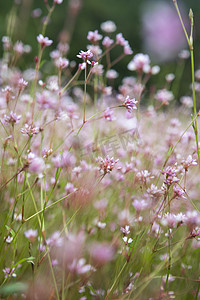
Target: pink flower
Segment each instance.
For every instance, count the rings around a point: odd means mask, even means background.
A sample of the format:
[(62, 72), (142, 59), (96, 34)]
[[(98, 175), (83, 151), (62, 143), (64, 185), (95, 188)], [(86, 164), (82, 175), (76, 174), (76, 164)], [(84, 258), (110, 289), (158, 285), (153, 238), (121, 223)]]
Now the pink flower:
[(112, 111), (109, 107), (105, 110), (104, 114), (104, 118), (109, 121), (111, 121), (115, 120), (115, 117), (113, 115), (114, 111), (113, 113), (113, 109)]
[(4, 121), (5, 123), (9, 123), (13, 125), (18, 123), (21, 118), (21, 115), (18, 115), (18, 116), (12, 111), (8, 114), (10, 115), (4, 115)]
[(33, 153), (30, 152), (28, 156), (29, 167), (29, 171), (33, 173), (40, 174), (44, 171), (45, 167), (45, 164), (43, 159), (39, 157), (38, 157)]
[(55, 64), (59, 69), (63, 69), (68, 67), (69, 63), (69, 60), (65, 58), (59, 57), (60, 58), (56, 59)]
[(139, 102), (134, 99), (130, 99), (130, 98), (131, 97), (127, 96), (125, 101), (122, 106), (125, 106), (129, 113), (133, 112), (132, 111), (137, 109), (136, 104)]
[(160, 103), (161, 101), (163, 105), (168, 105), (170, 100), (171, 102), (174, 98), (174, 96), (172, 92), (165, 89), (161, 89), (163, 90), (158, 90), (155, 96), (155, 99), (159, 101)]
[(42, 48), (47, 47), (45, 46), (49, 46), (54, 42), (51, 40), (47, 37), (45, 37), (41, 34), (40, 33), (37, 37), (37, 41), (41, 44)]
[(113, 250), (115, 249), (108, 244), (106, 243), (96, 243), (91, 246), (89, 251), (93, 262), (94, 262), (95, 265), (100, 266), (104, 265), (109, 262), (113, 260), (115, 251)]
[(90, 50), (84, 51), (81, 50), (77, 56), (79, 58), (81, 58), (85, 61), (83, 62), (88, 62), (89, 59), (93, 57), (93, 54)]
[(130, 62), (128, 65), (128, 69), (132, 71), (143, 72), (148, 73), (150, 69), (150, 59), (148, 55), (147, 54), (139, 53), (134, 56), (134, 57)]
[(89, 31), (87, 37), (87, 38), (90, 42), (95, 43), (102, 39), (102, 35), (98, 33), (98, 30), (93, 31), (95, 32)]
[(107, 48), (108, 48), (113, 44), (114, 40), (110, 39), (107, 35), (106, 38), (105, 36), (102, 42), (102, 45)]
[(122, 33), (120, 33), (116, 35), (116, 44), (120, 45), (124, 47), (126, 45), (126, 41), (123, 36)]
[(97, 161), (99, 162), (99, 169), (104, 175), (111, 172), (113, 169), (115, 165), (119, 160), (114, 160), (113, 156), (111, 159), (108, 154), (104, 160), (102, 157), (98, 157)]
[(26, 231), (25, 230), (24, 234), (27, 239), (29, 239), (29, 241), (33, 243), (34, 242), (36, 238), (38, 233), (37, 230), (30, 229)]
[(54, 3), (56, 4), (60, 4), (64, 1), (62, 0), (54, 0)]

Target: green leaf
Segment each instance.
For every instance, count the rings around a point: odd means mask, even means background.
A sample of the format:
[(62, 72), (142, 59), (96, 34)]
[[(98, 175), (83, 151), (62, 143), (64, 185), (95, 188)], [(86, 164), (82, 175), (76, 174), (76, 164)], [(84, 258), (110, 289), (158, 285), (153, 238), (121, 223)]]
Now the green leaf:
[(16, 266), (24, 262), (25, 262), (33, 263), (34, 265), (33, 259), (34, 261), (35, 257), (30, 256), (32, 257), (24, 258), (22, 259), (12, 266), (11, 269), (14, 268), (16, 268)]
[(17, 282), (15, 283), (10, 283), (0, 288), (0, 295), (5, 295), (3, 296), (9, 295), (15, 293), (21, 293), (26, 291), (28, 286), (26, 286), (28, 285), (22, 282)]

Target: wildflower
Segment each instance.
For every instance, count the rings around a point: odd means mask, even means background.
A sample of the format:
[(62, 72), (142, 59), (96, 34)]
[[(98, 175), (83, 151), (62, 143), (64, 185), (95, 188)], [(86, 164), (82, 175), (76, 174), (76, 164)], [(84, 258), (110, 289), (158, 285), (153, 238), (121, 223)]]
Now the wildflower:
[(128, 238), (126, 235), (124, 238), (123, 236), (123, 241), (124, 241), (126, 245), (130, 244), (134, 241), (133, 240), (132, 238)]
[(119, 75), (117, 71), (113, 69), (111, 69), (106, 72), (106, 76), (107, 78), (113, 80), (111, 79), (116, 79), (118, 76)]
[(19, 55), (22, 55), (24, 52), (24, 45), (21, 41), (17, 41), (14, 46), (13, 48), (15, 52)]
[(89, 31), (87, 37), (87, 38), (90, 42), (95, 43), (102, 39), (102, 35), (98, 33), (98, 30), (93, 31), (95, 32)]
[(33, 243), (34, 242), (36, 238), (38, 233), (37, 230), (30, 229), (24, 232), (25, 237), (29, 240), (29, 241)]
[(178, 55), (180, 57), (178, 58), (184, 59), (188, 59), (190, 56), (190, 51), (184, 49), (180, 51)]
[(170, 73), (166, 75), (165, 78), (168, 83), (170, 83), (175, 79), (175, 75), (172, 73)]
[(102, 42), (102, 44), (105, 48), (109, 48), (114, 42), (115, 41), (107, 36), (105, 37), (104, 38)]
[(136, 200), (136, 198), (132, 203), (132, 204), (136, 210), (138, 212), (139, 212), (146, 209), (148, 205), (146, 201), (144, 199), (140, 200)]
[(115, 252), (113, 247), (106, 243), (94, 243), (94, 244), (90, 246), (89, 252), (93, 262), (94, 262), (94, 265), (100, 266), (104, 265), (109, 262), (113, 260), (114, 256), (114, 252)]
[(177, 184), (173, 186), (173, 189), (175, 197), (180, 198), (186, 199), (185, 198), (187, 197), (184, 196), (185, 192), (185, 191)]
[(35, 125), (31, 124), (32, 125), (25, 124), (23, 128), (20, 129), (22, 130), (20, 130), (22, 134), (26, 134), (30, 137), (32, 137), (34, 135), (38, 134), (40, 132), (40, 128), (38, 127), (32, 127)]
[(56, 4), (60, 4), (64, 1), (62, 0), (54, 0), (54, 3)]
[(105, 159), (104, 159), (100, 157), (99, 156), (97, 160), (99, 163), (99, 169), (104, 175), (111, 172), (113, 169), (115, 165), (119, 160), (114, 160), (114, 157), (110, 158), (108, 154)]
[(193, 106), (193, 102), (192, 97), (188, 96), (182, 96), (180, 99), (180, 103), (181, 101), (182, 105), (188, 108), (192, 108)]
[(70, 272), (78, 274), (84, 274), (90, 271), (96, 271), (96, 269), (89, 264), (85, 264), (86, 260), (83, 258), (82, 258), (78, 260), (76, 259), (74, 259), (71, 264), (68, 265), (68, 270), (69, 268)]
[(44, 171), (45, 168), (45, 164), (43, 159), (39, 157), (37, 157), (34, 153), (30, 152), (28, 155), (28, 161), (29, 167), (29, 171), (33, 173), (40, 174)]
[(116, 31), (116, 26), (114, 22), (109, 20), (110, 21), (108, 21), (101, 23), (100, 28), (101, 26), (102, 31), (106, 32), (107, 33), (111, 33), (115, 31)]
[(181, 165), (182, 163), (183, 167), (187, 173), (189, 167), (192, 166), (193, 166), (197, 165), (197, 161), (195, 159), (194, 160), (190, 154), (187, 158), (188, 159), (182, 160)]
[(112, 111), (109, 107), (105, 110), (104, 114), (104, 118), (109, 121), (111, 121), (115, 120), (115, 117), (113, 115), (114, 111), (113, 113), (113, 109)]
[(164, 183), (168, 186), (173, 185), (171, 184), (176, 183), (180, 180), (176, 177), (176, 169), (170, 166), (169, 166), (165, 169), (167, 170), (164, 170), (162, 174), (166, 175), (165, 176), (165, 178)]
[(4, 268), (3, 271), (3, 272), (5, 276), (5, 278), (9, 277), (13, 276), (11, 277), (15, 277), (18, 276), (14, 273), (15, 269), (13, 267), (12, 269), (8, 268)]
[(4, 122), (6, 123), (10, 123), (13, 127), (13, 125), (18, 123), (21, 118), (21, 115), (18, 115), (18, 116), (12, 111), (8, 114), (10, 115), (4, 115)]
[(67, 68), (69, 64), (69, 60), (65, 58), (60, 57), (55, 61), (55, 65), (60, 69), (62, 69)]
[(73, 184), (69, 182), (68, 182), (66, 186), (65, 185), (65, 190), (67, 193), (67, 195), (72, 193), (78, 189), (76, 188), (75, 188)]
[(155, 96), (155, 99), (162, 103), (163, 105), (167, 105), (170, 103), (168, 102), (174, 99), (174, 96), (172, 92), (165, 89), (161, 89), (163, 90), (158, 90)]
[(117, 44), (124, 47), (126, 45), (126, 41), (123, 36), (122, 33), (120, 33), (116, 35), (116, 44)]
[(133, 60), (130, 61), (128, 65), (128, 69), (131, 71), (143, 72), (148, 73), (150, 70), (150, 60), (149, 55), (141, 53), (139, 53), (134, 56)]
[(22, 78), (20, 78), (18, 82), (18, 86), (20, 91), (24, 90), (24, 89), (28, 84), (29, 83)]
[(133, 53), (133, 52), (128, 42), (124, 45), (124, 54), (127, 55), (132, 55)]
[(148, 178), (152, 178), (154, 177), (149, 175), (151, 175), (150, 171), (149, 173), (148, 170), (146, 170), (142, 171), (144, 170), (141, 171), (136, 173), (136, 176), (138, 180), (144, 183), (146, 182)]
[(121, 231), (124, 235), (128, 235), (130, 232), (129, 228), (131, 227), (127, 225), (126, 224), (125, 228), (121, 227), (120, 229)]
[(84, 51), (81, 50), (77, 56), (78, 58), (82, 58), (85, 63), (88, 63), (88, 60), (92, 58), (93, 56), (93, 54), (90, 50)]
[(45, 37), (41, 34), (40, 33), (37, 37), (37, 42), (38, 40), (39, 44), (41, 44), (42, 49), (43, 48), (47, 46), (49, 46), (54, 42), (47, 37)]
[(7, 236), (6, 240), (5, 240), (8, 244), (12, 242), (13, 238), (12, 236)]
[(50, 147), (50, 149), (43, 148), (45, 149), (42, 149), (42, 155), (43, 159), (45, 159), (51, 155), (53, 151)]
[(139, 102), (134, 99), (134, 98), (132, 99), (131, 100), (129, 96), (127, 96), (125, 100), (125, 101), (122, 106), (125, 106), (129, 113), (133, 112), (132, 111), (137, 109), (136, 104)]

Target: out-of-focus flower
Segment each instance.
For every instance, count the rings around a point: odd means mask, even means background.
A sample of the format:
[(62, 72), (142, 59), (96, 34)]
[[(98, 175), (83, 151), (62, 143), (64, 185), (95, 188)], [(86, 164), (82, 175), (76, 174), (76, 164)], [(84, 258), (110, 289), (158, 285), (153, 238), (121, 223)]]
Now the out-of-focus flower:
[(6, 123), (10, 123), (12, 125), (16, 124), (20, 121), (21, 117), (21, 115), (18, 115), (18, 116), (12, 111), (8, 114), (10, 115), (4, 115), (4, 122)]
[(116, 26), (114, 22), (110, 20), (106, 21), (102, 23), (101, 24), (100, 26), (102, 30), (103, 31), (107, 33), (111, 33), (115, 31), (116, 31)]
[(34, 242), (36, 238), (38, 233), (37, 230), (30, 229), (24, 232), (25, 237), (29, 240), (29, 241), (33, 243)]
[(109, 48), (114, 42), (115, 41), (107, 36), (105, 37), (104, 38), (102, 42), (102, 45), (107, 48)]
[(107, 78), (113, 80), (111, 79), (116, 79), (119, 75), (117, 71), (113, 69), (111, 69), (106, 72), (106, 76)]
[(65, 58), (60, 57), (55, 61), (55, 65), (59, 68), (62, 69), (67, 68), (69, 64), (69, 60)]
[(91, 31), (89, 31), (87, 37), (87, 38), (90, 42), (95, 43), (102, 39), (102, 35), (98, 33), (98, 30), (93, 31), (95, 32)]
[[(186, 45), (186, 40), (182, 29), (181, 24), (176, 12), (167, 2), (161, 1), (151, 1), (148, 7), (146, 4), (143, 14), (142, 18), (143, 22), (143, 35), (144, 47), (147, 52), (157, 61), (166, 61), (175, 58), (180, 50)], [(182, 11), (183, 19), (184, 15)]]
[(148, 73), (148, 72), (150, 68), (150, 60), (149, 55), (141, 53), (139, 53), (134, 56), (133, 60), (130, 61), (128, 65), (128, 69), (132, 71), (143, 72)]
[(5, 276), (5, 278), (10, 277), (15, 277), (18, 276), (14, 273), (15, 269), (13, 267), (12, 269), (8, 268), (4, 268), (3, 271), (3, 272)]
[(95, 266), (101, 266), (109, 262), (114, 259), (114, 254), (115, 252), (113, 247), (106, 243), (96, 243), (91, 246), (89, 251), (93, 262), (94, 262)]
[(105, 110), (104, 114), (104, 118), (109, 121), (112, 121), (116, 119), (113, 115), (114, 111), (113, 113), (113, 109), (112, 111), (109, 107)]
[(161, 89), (163, 90), (158, 90), (155, 96), (156, 100), (157, 100), (163, 104), (163, 105), (167, 105), (170, 103), (168, 102), (174, 99), (174, 96), (172, 92), (165, 89)]
[(40, 45), (41, 43), (41, 47), (43, 48), (47, 46), (49, 46), (54, 42), (47, 37), (45, 37), (41, 34), (40, 33), (37, 37), (37, 40)]
[(54, 0), (54, 3), (56, 4), (60, 4), (64, 1), (62, 0)]

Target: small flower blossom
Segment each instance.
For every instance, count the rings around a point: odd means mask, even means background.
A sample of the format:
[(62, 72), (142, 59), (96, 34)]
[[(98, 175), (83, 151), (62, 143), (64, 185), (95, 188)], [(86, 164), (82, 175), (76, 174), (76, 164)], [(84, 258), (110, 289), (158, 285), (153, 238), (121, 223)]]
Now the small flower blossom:
[(25, 230), (24, 234), (27, 239), (31, 242), (33, 243), (35, 240), (38, 234), (37, 230), (30, 229), (26, 231)]
[(113, 247), (106, 243), (96, 243), (92, 245), (91, 244), (89, 252), (92, 260), (94, 262), (95, 266), (100, 266), (104, 265), (109, 262), (113, 260), (114, 256), (114, 251)]
[(4, 115), (4, 122), (6, 123), (10, 123), (12, 125), (16, 124), (20, 121), (21, 117), (21, 115), (18, 115), (17, 117), (16, 112), (15, 114), (12, 110), (9, 114), (10, 115)]
[(17, 41), (14, 46), (13, 48), (15, 52), (19, 55), (22, 55), (24, 52), (24, 45), (21, 41)]
[(53, 151), (50, 147), (50, 149), (43, 148), (45, 149), (42, 149), (42, 155), (43, 159), (45, 159), (51, 155)]
[(93, 267), (89, 264), (85, 264), (85, 262), (86, 262), (84, 258), (82, 258), (78, 260), (76, 259), (74, 259), (71, 264), (68, 265), (68, 270), (69, 268), (70, 272), (78, 274), (84, 274), (90, 271), (95, 271), (95, 268)]
[(77, 56), (78, 58), (82, 58), (84, 62), (89, 62), (87, 61), (93, 57), (93, 54), (90, 50), (84, 51), (81, 50)]
[(190, 154), (187, 158), (188, 159), (182, 160), (181, 164), (182, 164), (184, 169), (186, 170), (184, 171), (188, 171), (188, 169), (190, 166), (194, 166), (197, 165), (197, 161), (195, 159), (194, 160)]
[(125, 228), (121, 227), (120, 229), (121, 231), (124, 235), (128, 235), (130, 232), (129, 228), (131, 227), (127, 225), (126, 224)]
[(68, 67), (69, 63), (69, 60), (65, 58), (59, 57), (55, 62), (56, 67), (60, 68), (58, 69), (63, 69)]
[(102, 39), (102, 35), (98, 33), (98, 30), (93, 31), (95, 32), (91, 31), (89, 31), (87, 37), (87, 38), (90, 42), (95, 43)]
[(30, 137), (32, 137), (34, 135), (38, 134), (40, 132), (40, 128), (38, 127), (33, 127), (33, 124), (29, 125), (27, 124), (25, 124), (23, 128), (20, 130), (22, 134), (26, 134)]
[(123, 241), (124, 241), (126, 245), (130, 244), (134, 241), (133, 240), (132, 238), (128, 238), (126, 235), (124, 238), (123, 236)]
[(41, 34), (40, 33), (37, 37), (37, 41), (38, 41), (42, 48), (49, 46), (54, 42), (47, 37), (45, 37)]
[(107, 78), (113, 80), (111, 79), (116, 79), (119, 75), (117, 71), (113, 69), (111, 69), (106, 72), (106, 76)]
[(127, 96), (124, 103), (123, 102), (123, 107), (124, 105), (130, 114), (132, 111), (137, 109), (136, 104), (139, 102), (134, 99), (130, 99), (130, 98), (131, 97)]
[(60, 4), (64, 1), (62, 0), (54, 0), (54, 3), (56, 4)]
[(184, 199), (187, 197), (184, 196), (185, 192), (185, 191), (177, 184), (173, 186), (173, 189), (175, 197)]
[(153, 178), (153, 176), (149, 176), (152, 174), (147, 170), (142, 171), (144, 170), (141, 171), (136, 173), (136, 176), (138, 180), (144, 183), (148, 180), (146, 179)]
[(164, 105), (168, 105), (170, 101), (172, 101), (174, 98), (174, 96), (172, 92), (165, 89), (161, 89), (163, 90), (158, 90), (155, 96), (155, 99), (162, 103)]
[(123, 36), (122, 33), (120, 33), (116, 35), (116, 44), (117, 44), (124, 47), (126, 45), (126, 41)]
[(113, 113), (113, 109), (112, 111), (109, 107), (105, 110), (104, 114), (104, 118), (109, 121), (112, 121), (116, 119), (113, 115), (114, 111)]
[(132, 55), (133, 53), (133, 52), (128, 42), (128, 40), (124, 46), (124, 54), (127, 55)]
[(45, 168), (45, 164), (43, 159), (39, 157), (37, 157), (34, 153), (30, 152), (28, 155), (28, 161), (29, 167), (29, 171), (33, 173), (40, 174), (44, 171)]
[(100, 28), (101, 26), (102, 31), (106, 32), (107, 33), (111, 33), (115, 31), (116, 31), (116, 26), (114, 22), (109, 20), (110, 21), (108, 21), (101, 23)]
[(150, 70), (150, 59), (148, 55), (146, 54), (139, 53), (135, 55), (133, 59), (128, 65), (128, 69), (131, 71), (143, 72), (148, 73)]
[(18, 82), (18, 86), (20, 91), (24, 90), (24, 89), (28, 84), (29, 83), (22, 78), (20, 78)]
[(107, 36), (105, 37), (104, 38), (102, 42), (102, 44), (105, 48), (109, 48), (114, 42), (115, 41)]
[(119, 160), (114, 160), (114, 157), (110, 158), (108, 154), (105, 159), (104, 159), (100, 157), (99, 156), (97, 160), (99, 163), (99, 169), (104, 175), (111, 172), (113, 169), (115, 165)]
[(18, 276), (14, 273), (15, 269), (13, 267), (12, 269), (8, 268), (4, 268), (3, 271), (3, 272), (5, 276), (5, 278), (10, 277), (15, 277)]
[(176, 177), (176, 169), (170, 166), (169, 165), (166, 169), (166, 170), (163, 171), (163, 173), (165, 176), (165, 178), (164, 183), (168, 186), (173, 185), (171, 184), (176, 183), (180, 180)]

